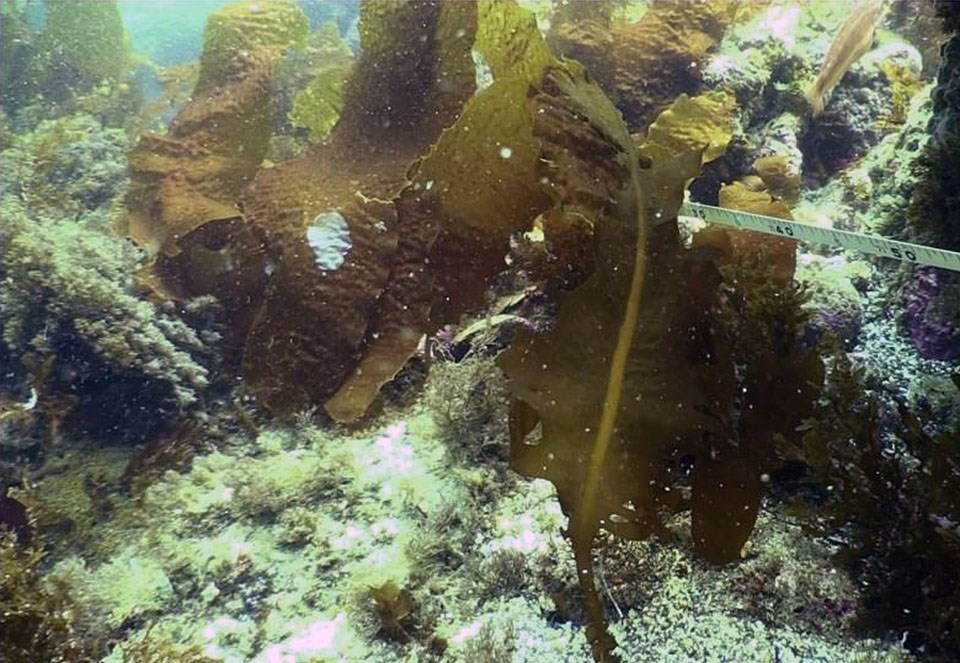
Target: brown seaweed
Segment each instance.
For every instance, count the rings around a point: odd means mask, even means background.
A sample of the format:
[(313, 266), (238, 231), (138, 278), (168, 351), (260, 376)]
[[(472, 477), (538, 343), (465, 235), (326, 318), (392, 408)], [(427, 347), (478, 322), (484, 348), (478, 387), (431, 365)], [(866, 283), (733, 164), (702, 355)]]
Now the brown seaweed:
[(245, 221), (237, 205), (242, 189), (251, 182), (267, 152), (270, 133), (269, 116), (271, 86), (275, 65), (285, 50), (306, 40), (307, 19), (293, 3), (273, 0), (260, 4), (260, 11), (250, 11), (248, 3), (229, 4), (212, 13), (207, 25), (198, 81), (190, 100), (174, 120), (166, 134), (145, 133), (129, 156), (131, 182), (125, 231), (153, 258), (152, 266), (142, 275), (145, 282), (165, 295), (181, 297), (215, 294), (226, 311), (229, 344), (235, 352), (242, 342), (266, 282), (262, 235)]
[(637, 23), (616, 23), (606, 2), (572, 1), (559, 10), (548, 38), (551, 46), (564, 56), (576, 59), (584, 65), (621, 112), (630, 131), (644, 131), (654, 118), (681, 94), (696, 94), (700, 89), (701, 67), (711, 50), (722, 38), (728, 26), (759, 2), (741, 2), (729, 0), (706, 0), (694, 2), (655, 0)]
[[(552, 182), (556, 204), (564, 213), (587, 217), (593, 225), (597, 251), (595, 271), (583, 286), (561, 297), (559, 316), (551, 333), (540, 337), (523, 332), (499, 360), (517, 400), (512, 411), (511, 462), (520, 473), (548, 478), (556, 485), (561, 505), (570, 518), (568, 534), (572, 542), (589, 619), (588, 636), (597, 660), (611, 660), (614, 643), (607, 631), (592, 571), (592, 544), (601, 527), (632, 539), (663, 532), (657, 509), (666, 485), (658, 481), (662, 457), (683, 438), (697, 438), (722, 425), (717, 413), (727, 406), (714, 398), (731, 392), (715, 383), (733, 372), (720, 354), (705, 358), (698, 349), (705, 330), (699, 321), (705, 320), (721, 278), (710, 263), (694, 259), (681, 245), (675, 221), (687, 181), (698, 173), (705, 150), (715, 147), (708, 141), (658, 143), (654, 137), (638, 155), (616, 110), (595, 86), (568, 73), (552, 69), (536, 95), (546, 181)], [(544, 440), (532, 447), (524, 437), (539, 421)], [(698, 107), (684, 99), (679, 107)]]
[[(719, 96), (679, 100), (651, 126), (647, 142), (635, 152), (609, 103), (595, 97), (594, 87), (553, 70), (538, 91), (538, 134), (544, 137), (542, 162), (560, 212), (590, 219), (597, 251), (594, 272), (582, 286), (562, 296), (556, 325), (546, 336), (523, 332), (499, 360), (516, 400), (511, 411), (511, 463), (522, 474), (551, 479), (570, 522), (569, 531), (589, 619), (588, 634), (596, 659), (609, 661), (614, 644), (607, 631), (592, 571), (592, 544), (601, 529), (632, 539), (666, 533), (660, 515), (672, 486), (664, 472), (669, 456), (691, 453), (695, 459), (692, 502), (694, 547), (703, 558), (716, 564), (735, 561), (750, 535), (763, 493), (762, 474), (774, 463), (775, 436), (789, 435), (812, 405), (821, 376), (819, 358), (799, 345), (801, 297), (792, 295), (794, 243), (742, 231), (714, 230), (696, 235), (692, 250), (681, 244), (676, 219), (687, 182), (698, 174), (703, 159), (718, 157), (729, 137), (729, 106)], [(751, 192), (734, 185), (721, 194), (723, 203), (789, 217), (787, 208), (764, 192)], [(542, 441), (532, 446), (525, 439), (537, 424), (542, 425)]]

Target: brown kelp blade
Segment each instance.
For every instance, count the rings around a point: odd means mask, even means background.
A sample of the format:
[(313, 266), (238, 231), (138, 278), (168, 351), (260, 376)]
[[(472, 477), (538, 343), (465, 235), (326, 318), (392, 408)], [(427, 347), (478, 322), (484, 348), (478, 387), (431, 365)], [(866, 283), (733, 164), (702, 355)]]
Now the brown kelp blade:
[(547, 41), (563, 56), (575, 59), (585, 65), (601, 88), (621, 111), (630, 132), (643, 132), (655, 118), (681, 94), (696, 94), (700, 88), (703, 68), (712, 50), (735, 20), (743, 19), (759, 6), (760, 2), (739, 2), (735, 0), (652, 0), (639, 22), (612, 21), (612, 3), (593, 0), (575, 0), (559, 4)]
[(256, 6), (244, 2), (228, 4), (215, 10), (208, 19), (198, 82), (190, 99), (164, 134), (145, 133), (128, 156), (131, 178), (125, 231), (154, 259), (143, 279), (154, 291), (177, 297), (215, 295), (224, 308), (228, 349), (238, 356), (263, 293), (267, 269), (262, 235), (246, 223), (238, 205), (241, 191), (253, 178), (267, 151), (270, 134), (270, 98), (275, 66), (285, 51), (307, 39), (307, 18), (293, 1), (269, 0)]
[(251, 222), (264, 232), (272, 249), (273, 274), (244, 351), (243, 374), (263, 405), (281, 416), (328, 402), (328, 412), (340, 421), (353, 421), (366, 411), (382, 383), (392, 378), (414, 351), (422, 334), (432, 285), (423, 267), (439, 228), (399, 214), (401, 194), (410, 185), (409, 170), (446, 127), (454, 123), (465, 100), (475, 92), (475, 82), (470, 50), (475, 34), (476, 8), (473, 3), (365, 2), (361, 15), (362, 54), (345, 84), (342, 116), (324, 144), (313, 147), (302, 157), (262, 171), (242, 202)]
[(535, 168), (538, 147), (524, 100), (528, 87), (553, 60), (542, 41), (533, 15), (510, 2), (479, 2), (476, 7), (476, 28), (471, 48), (482, 55), (495, 80), (463, 103), (457, 118), (409, 171), (410, 182), (397, 201), (400, 247), (404, 249), (384, 292), (374, 326), (375, 337), (368, 338), (358, 363), (324, 407), (338, 421), (354, 421), (365, 412), (383, 384), (394, 376), (414, 351), (422, 334), (457, 319), (466, 311), (483, 306), (485, 292), (492, 279), (503, 270), (511, 234), (527, 229), (549, 202), (536, 183)]
[[(541, 169), (558, 212), (585, 218), (592, 227), (597, 251), (594, 272), (580, 288), (562, 295), (558, 317), (551, 333), (537, 336), (524, 332), (499, 359), (512, 391), (526, 406), (514, 405), (512, 465), (521, 473), (552, 480), (570, 522), (570, 535), (589, 619), (588, 636), (597, 660), (611, 660), (613, 645), (594, 584), (591, 559), (594, 536), (614, 518), (617, 530), (640, 538), (663, 530), (656, 510), (663, 485), (657, 485), (664, 453), (683, 439), (720, 426), (719, 412), (728, 404), (713, 400), (729, 391), (707, 384), (733, 372), (717, 355), (705, 362), (695, 352), (720, 275), (707, 264), (690, 258), (680, 242), (675, 220), (687, 181), (699, 173), (705, 150), (715, 151), (711, 140), (685, 139), (650, 141), (643, 157), (653, 166), (646, 172), (637, 169), (638, 156), (617, 111), (598, 88), (576, 70), (551, 69), (531, 98), (541, 143)], [(720, 111), (713, 120), (718, 145), (729, 139), (729, 102), (683, 100), (664, 121), (682, 125), (684, 115), (691, 124), (703, 121), (700, 111), (714, 103)], [(542, 426), (542, 441), (536, 445), (523, 444), (518, 440), (537, 418)]]

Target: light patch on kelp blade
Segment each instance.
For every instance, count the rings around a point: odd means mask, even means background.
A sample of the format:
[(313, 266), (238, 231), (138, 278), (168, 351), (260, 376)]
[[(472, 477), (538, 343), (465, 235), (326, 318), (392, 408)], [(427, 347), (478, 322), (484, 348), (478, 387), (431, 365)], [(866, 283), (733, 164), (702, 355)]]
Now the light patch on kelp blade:
[(316, 265), (324, 270), (335, 270), (342, 266), (352, 246), (349, 229), (345, 218), (336, 210), (327, 210), (317, 215), (306, 231), (307, 242), (314, 252)]

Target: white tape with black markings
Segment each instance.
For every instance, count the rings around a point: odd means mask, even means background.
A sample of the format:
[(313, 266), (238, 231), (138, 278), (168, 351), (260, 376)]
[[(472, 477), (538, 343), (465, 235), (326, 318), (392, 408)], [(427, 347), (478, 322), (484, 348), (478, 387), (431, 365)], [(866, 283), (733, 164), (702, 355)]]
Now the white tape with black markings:
[(685, 202), (680, 209), (681, 215), (696, 218), (707, 222), (768, 233), (810, 243), (826, 244), (881, 257), (956, 271), (960, 271), (960, 253), (926, 246), (847, 231), (820, 227), (798, 222), (692, 202)]

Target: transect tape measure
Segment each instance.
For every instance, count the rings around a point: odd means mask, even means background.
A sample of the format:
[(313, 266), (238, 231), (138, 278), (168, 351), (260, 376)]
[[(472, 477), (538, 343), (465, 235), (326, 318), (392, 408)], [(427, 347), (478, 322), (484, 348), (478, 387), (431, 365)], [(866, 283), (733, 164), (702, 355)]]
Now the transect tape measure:
[(881, 257), (890, 258), (906, 262), (937, 267), (960, 272), (960, 253), (926, 246), (847, 231), (819, 227), (803, 223), (693, 202), (685, 202), (680, 209), (681, 215), (697, 218), (707, 222), (767, 233), (811, 243), (826, 244)]

